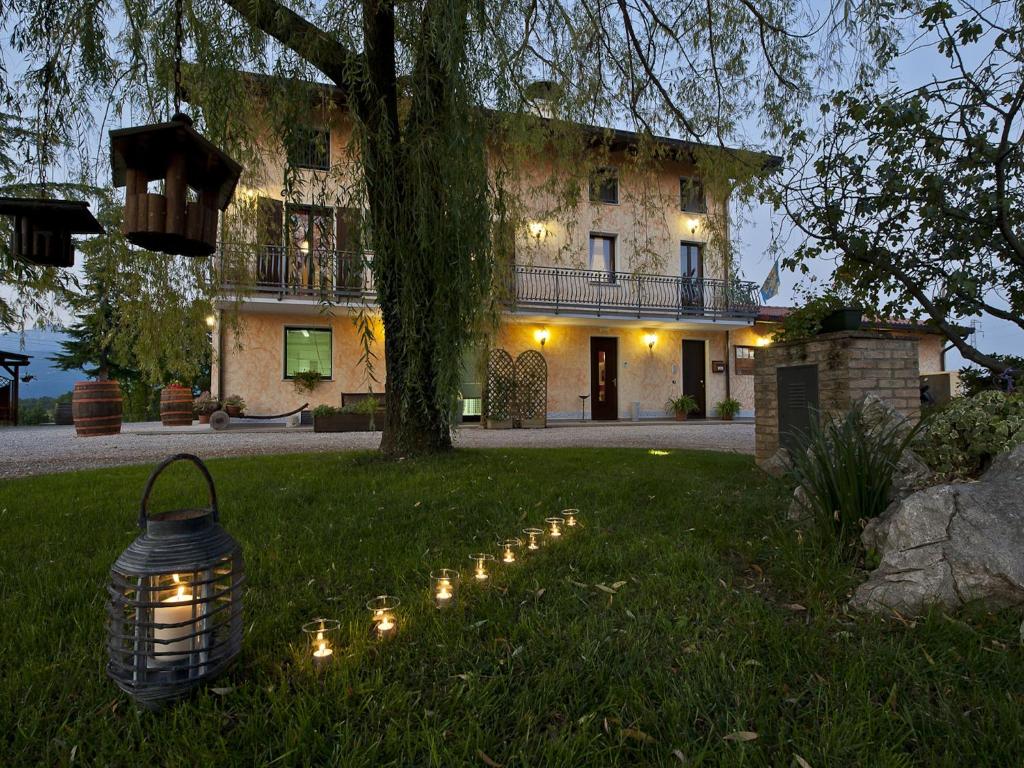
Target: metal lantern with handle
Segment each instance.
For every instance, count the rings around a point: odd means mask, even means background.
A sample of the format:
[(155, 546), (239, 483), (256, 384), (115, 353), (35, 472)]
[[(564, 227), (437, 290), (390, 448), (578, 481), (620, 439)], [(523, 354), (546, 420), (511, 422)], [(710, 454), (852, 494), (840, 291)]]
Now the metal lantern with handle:
[[(142, 707), (153, 709), (180, 698), (225, 670), (240, 652), (243, 629), (244, 560), (239, 544), (220, 526), (216, 493), (210, 472), (197, 456), (179, 453), (163, 461), (152, 473), (143, 492), (138, 523), (143, 532), (121, 555), (111, 569), (108, 610), (108, 675)], [(155, 481), (168, 466), (177, 461), (191, 461), (203, 475), (209, 491), (209, 507), (149, 513), (148, 503)]]

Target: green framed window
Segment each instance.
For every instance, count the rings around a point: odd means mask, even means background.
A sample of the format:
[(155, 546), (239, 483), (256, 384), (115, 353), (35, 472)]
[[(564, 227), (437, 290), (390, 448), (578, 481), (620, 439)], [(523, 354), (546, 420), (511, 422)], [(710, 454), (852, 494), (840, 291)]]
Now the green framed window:
[(304, 327), (289, 326), (284, 329), (284, 379), (293, 378), (296, 373), (314, 370), (319, 372), (322, 378), (333, 378), (332, 359), (332, 330), (328, 328)]

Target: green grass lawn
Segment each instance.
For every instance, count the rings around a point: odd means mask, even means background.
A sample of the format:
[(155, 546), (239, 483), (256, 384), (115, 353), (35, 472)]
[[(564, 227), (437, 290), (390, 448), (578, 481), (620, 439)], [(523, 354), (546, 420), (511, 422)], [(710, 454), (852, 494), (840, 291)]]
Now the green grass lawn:
[[(241, 660), (216, 686), (159, 714), (138, 711), (105, 676), (104, 609), (107, 569), (134, 536), (138, 500), (149, 466), (5, 481), (0, 486), (0, 766), (87, 765), (601, 766), (606, 765), (797, 766), (931, 766), (1020, 765), (1024, 747), (1024, 684), (1017, 616), (979, 613), (951, 618), (938, 611), (916, 622), (848, 616), (841, 607), (858, 574), (832, 562), (814, 536), (780, 524), (786, 488), (760, 474), (749, 457), (710, 453), (583, 449), (475, 451), (389, 464), (367, 454), (301, 455), (211, 461), (226, 528), (242, 543), (247, 561), (246, 628)], [(498, 576), (487, 590), (465, 585), (458, 608), (437, 613), (427, 590), (428, 571), (441, 566), (470, 569), (468, 556), (568, 505), (581, 508), (585, 527)], [(331, 672), (318, 679), (306, 665), (301, 623), (320, 615), (342, 620), (345, 647)], [(402, 635), (383, 646), (369, 641), (366, 599), (384, 591), (402, 597)], [(197, 477), (183, 464), (158, 485), (154, 508), (177, 506), (201, 498)], [(753, 741), (726, 739), (737, 732), (757, 733)]]

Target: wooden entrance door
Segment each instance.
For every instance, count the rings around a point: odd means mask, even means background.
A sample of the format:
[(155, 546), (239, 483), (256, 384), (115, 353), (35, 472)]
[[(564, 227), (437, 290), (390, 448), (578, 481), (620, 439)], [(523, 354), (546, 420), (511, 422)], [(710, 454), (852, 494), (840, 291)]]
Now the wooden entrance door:
[(617, 373), (617, 337), (591, 337), (591, 414), (593, 420), (616, 420), (618, 416)]
[(682, 340), (682, 393), (693, 396), (698, 406), (698, 410), (690, 414), (688, 418), (706, 418), (706, 365), (705, 342), (701, 340)]

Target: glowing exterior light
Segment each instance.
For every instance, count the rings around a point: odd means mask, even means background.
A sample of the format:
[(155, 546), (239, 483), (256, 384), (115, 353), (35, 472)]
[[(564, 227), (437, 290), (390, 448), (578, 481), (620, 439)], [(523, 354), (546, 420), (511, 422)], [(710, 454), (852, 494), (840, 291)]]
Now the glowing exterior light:
[(535, 340), (541, 345), (542, 349), (549, 338), (549, 331), (545, 328), (535, 330), (534, 335)]
[(528, 228), (530, 235), (539, 242), (541, 240), (546, 236), (547, 232), (545, 225), (540, 222), (529, 222)]
[(648, 333), (644, 335), (643, 340), (650, 350), (652, 350), (658, 339), (657, 334), (653, 333)]

